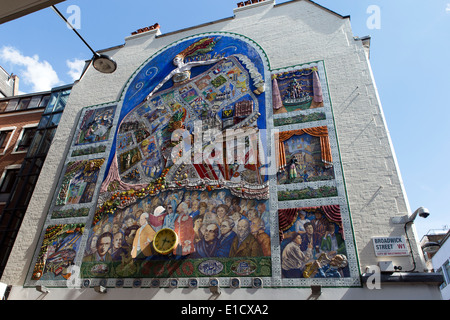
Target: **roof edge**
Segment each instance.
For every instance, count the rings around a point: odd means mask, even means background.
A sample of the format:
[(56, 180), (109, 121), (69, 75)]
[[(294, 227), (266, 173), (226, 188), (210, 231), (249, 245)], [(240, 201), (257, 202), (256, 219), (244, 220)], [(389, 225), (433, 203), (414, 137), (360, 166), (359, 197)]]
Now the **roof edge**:
[(286, 5), (292, 2), (306, 1), (320, 8), (321, 9), (326, 11), (342, 19), (350, 19), (350, 15), (346, 15), (344, 16), (330, 9), (315, 2), (310, 0), (290, 0), (292, 1), (283, 2), (285, 3), (275, 4), (274, 7), (276, 7)]
[[(155, 39), (161, 38), (188, 31), (219, 23), (235, 19), (235, 16), (230, 16), (224, 18), (204, 23), (197, 25), (176, 30), (166, 33), (155, 34)], [(290, 4), (290, 3), (302, 1), (306, 1), (316, 6), (321, 9), (326, 11), (334, 15), (339, 18), (344, 19), (350, 19), (350, 15), (344, 16), (329, 9), (313, 1), (309, 0), (290, 0), (292, 1), (287, 1), (283, 3), (278, 4), (274, 3), (273, 8), (274, 8)], [(110, 51), (124, 47), (125, 43), (123, 44), (99, 50), (96, 52), (102, 53)], [(126, 36), (125, 41), (126, 43), (127, 38), (132, 38)]]

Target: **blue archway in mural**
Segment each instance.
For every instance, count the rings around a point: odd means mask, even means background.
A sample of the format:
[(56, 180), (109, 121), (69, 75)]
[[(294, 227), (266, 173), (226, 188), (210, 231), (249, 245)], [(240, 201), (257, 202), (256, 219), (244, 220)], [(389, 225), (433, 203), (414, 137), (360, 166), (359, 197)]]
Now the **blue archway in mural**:
[[(174, 43), (161, 50), (146, 61), (130, 78), (121, 95), (121, 101), (120, 116), (106, 170), (105, 179), (110, 172), (113, 159), (117, 155), (120, 168), (120, 155), (115, 152), (120, 151), (120, 136), (121, 124), (129, 118), (131, 113), (140, 108), (144, 111), (137, 112), (141, 117), (148, 109), (142, 108), (148, 95), (157, 89), (153, 94), (153, 104), (158, 98), (163, 101), (161, 97), (182, 88), (190, 92), (184, 93), (190, 97), (182, 96), (183, 101), (196, 106), (187, 111), (196, 110), (196, 120), (205, 120), (209, 115), (222, 121), (220, 129), (237, 127), (235, 122), (242, 121), (246, 116), (253, 115), (257, 129), (266, 129), (266, 97), (263, 93), (265, 83), (269, 68), (269, 64), (263, 51), (258, 45), (248, 38), (236, 34), (226, 33), (215, 33), (194, 36)], [(206, 43), (198, 50), (194, 49), (189, 52), (189, 56), (183, 57), (186, 64), (198, 64), (190, 69), (189, 80), (181, 83), (188, 86), (183, 86), (166, 77), (177, 68), (172, 61), (176, 56), (200, 42)], [(234, 118), (230, 119), (225, 118), (235, 104), (246, 100), (252, 101), (253, 112), (241, 113), (241, 117), (236, 120), (237, 113), (233, 111)], [(211, 79), (207, 74), (217, 74), (219, 79)], [(206, 80), (197, 85), (196, 81)], [(193, 127), (192, 120), (190, 126), (191, 132)], [(202, 75), (206, 75), (206, 79), (202, 79)], [(152, 99), (147, 103), (151, 106)], [(134, 155), (124, 155), (129, 158)], [(217, 67), (222, 70), (213, 70)], [(147, 120), (153, 121), (155, 117)], [(212, 82), (207, 83), (208, 79)]]

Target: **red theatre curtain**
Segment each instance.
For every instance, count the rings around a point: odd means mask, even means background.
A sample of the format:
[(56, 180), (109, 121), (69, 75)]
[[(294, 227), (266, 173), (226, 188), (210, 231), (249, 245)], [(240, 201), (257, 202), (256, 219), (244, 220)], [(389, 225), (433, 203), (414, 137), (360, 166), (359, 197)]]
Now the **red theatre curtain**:
[(278, 210), (279, 230), (279, 234), (280, 242), (284, 240), (284, 235), (283, 231), (287, 230), (294, 224), (297, 219), (299, 210), (298, 208), (292, 208), (288, 209), (282, 209)]
[(279, 170), (284, 168), (287, 164), (286, 162), (285, 147), (284, 142), (292, 137), (292, 136), (297, 135), (308, 134), (316, 137), (320, 137), (322, 160), (325, 164), (328, 167), (332, 165), (332, 160), (331, 149), (329, 140), (328, 129), (325, 125), (321, 127), (318, 127), (303, 129), (289, 131), (277, 133), (275, 136), (275, 144)]
[(292, 208), (290, 209), (282, 209), (278, 210), (279, 226), (280, 231), (285, 231), (289, 229), (294, 223), (297, 220), (299, 208)]
[(328, 221), (335, 223), (339, 226), (339, 230), (342, 237), (345, 241), (345, 236), (343, 230), (342, 220), (341, 213), (339, 205), (325, 205), (327, 206), (314, 207), (296, 208), (282, 209), (278, 210), (279, 229), (280, 237), (280, 241), (282, 241), (284, 237), (283, 232), (289, 230), (295, 222), (297, 220), (299, 211), (303, 210), (306, 211), (313, 211), (320, 207), (323, 214), (324, 214)]

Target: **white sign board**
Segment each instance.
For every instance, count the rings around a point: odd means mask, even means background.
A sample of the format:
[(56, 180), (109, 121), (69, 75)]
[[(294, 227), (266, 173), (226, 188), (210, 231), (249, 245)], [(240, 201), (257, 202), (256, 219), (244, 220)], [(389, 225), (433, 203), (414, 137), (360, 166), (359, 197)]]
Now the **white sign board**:
[(405, 238), (402, 236), (395, 237), (372, 237), (375, 253), (376, 256), (405, 256), (409, 255), (409, 251), (406, 244)]

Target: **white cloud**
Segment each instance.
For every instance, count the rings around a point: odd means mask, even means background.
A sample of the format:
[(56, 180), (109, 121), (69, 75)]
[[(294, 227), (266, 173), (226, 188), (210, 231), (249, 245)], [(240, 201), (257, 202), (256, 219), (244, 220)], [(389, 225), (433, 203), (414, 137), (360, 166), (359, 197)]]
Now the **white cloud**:
[(446, 13), (449, 13), (450, 15), (450, 3), (447, 3), (446, 9)]
[(69, 68), (69, 71), (67, 72), (72, 79), (72, 81), (75, 81), (79, 79), (84, 68), (85, 64), (85, 60), (78, 59), (74, 59), (72, 60), (68, 60), (67, 59), (66, 64)]
[(49, 90), (54, 87), (59, 85), (62, 83), (57, 74), (49, 62), (45, 61), (40, 61), (39, 55), (27, 56), (23, 55), (20, 51), (15, 48), (9, 46), (5, 46), (0, 49), (0, 59), (7, 63), (24, 68), (18, 72), (13, 72), (18, 75), (20, 80), (27, 84), (31, 85), (34, 92), (45, 91)]

